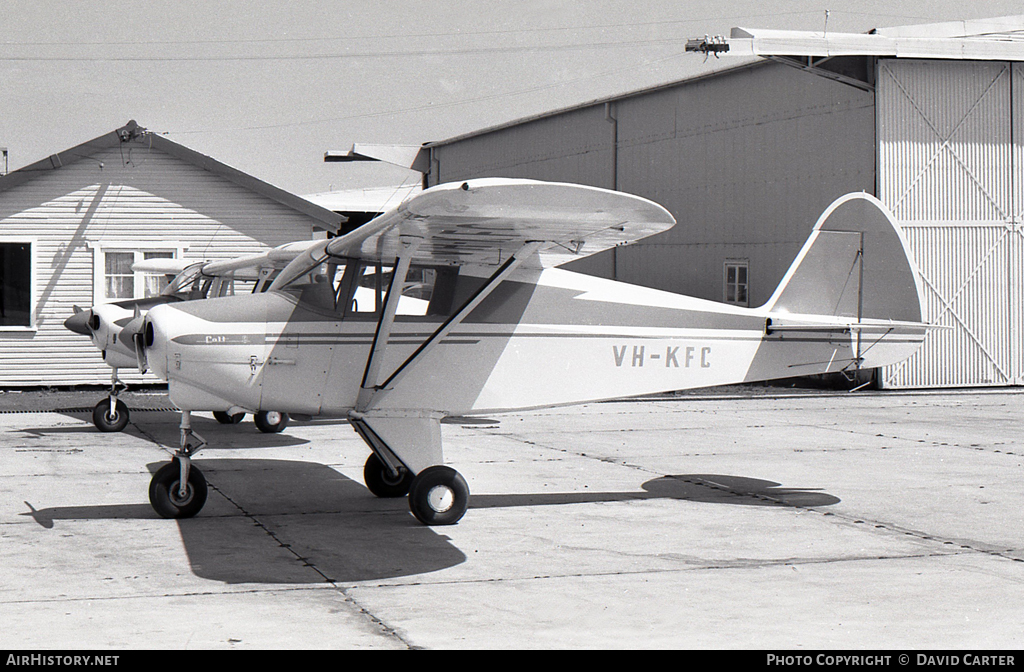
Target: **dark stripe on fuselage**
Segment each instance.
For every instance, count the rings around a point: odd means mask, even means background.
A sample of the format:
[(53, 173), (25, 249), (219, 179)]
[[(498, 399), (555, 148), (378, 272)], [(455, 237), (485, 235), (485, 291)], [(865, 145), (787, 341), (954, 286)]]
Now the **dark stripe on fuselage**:
[[(673, 328), (686, 327), (716, 330), (762, 330), (764, 317), (760, 316), (653, 306), (586, 299), (574, 300), (584, 291), (506, 280), (465, 319), (464, 325), (480, 324), (507, 325), (526, 324), (580, 326)], [(290, 294), (276, 291), (262, 294), (226, 297), (175, 304), (176, 309), (214, 323), (262, 322), (291, 324), (334, 322), (377, 324), (378, 315), (365, 313), (343, 315), (339, 312), (324, 310), (300, 302)], [(417, 323), (440, 324), (448, 315), (411, 316), (398, 314), (395, 319), (398, 324)], [(460, 286), (453, 304), (453, 310), (461, 304), (464, 289)], [(638, 287), (644, 292), (654, 291)]]
[[(761, 336), (746, 336), (702, 333), (690, 335), (680, 334), (642, 335), (626, 333), (533, 333), (505, 331), (459, 333), (442, 341), (443, 344), (456, 345), (476, 344), (485, 339), (529, 338), (534, 339), (621, 339), (658, 341), (671, 340), (676, 341), (699, 340), (778, 343), (816, 343), (849, 344), (850, 338), (808, 337), (790, 337), (766, 340)], [(372, 334), (326, 334), (319, 332), (290, 332), (286, 335), (268, 334), (186, 334), (173, 338), (172, 342), (186, 346), (202, 345), (221, 346), (244, 345), (306, 346), (311, 345), (367, 345), (372, 343)], [(395, 335), (387, 341), (389, 345), (419, 345), (430, 336), (430, 332)], [(884, 340), (889, 343), (916, 343), (920, 338), (889, 336)], [(865, 339), (863, 344), (868, 345), (872, 341)]]

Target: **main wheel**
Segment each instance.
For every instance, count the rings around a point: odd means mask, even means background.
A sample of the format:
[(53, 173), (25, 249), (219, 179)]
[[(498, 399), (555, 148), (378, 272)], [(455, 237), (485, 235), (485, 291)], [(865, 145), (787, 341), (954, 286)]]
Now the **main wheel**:
[(435, 464), (416, 475), (412, 482), (408, 497), (411, 511), (418, 520), (427, 525), (449, 525), (457, 523), (463, 516), (468, 508), (469, 488), (461, 474), (449, 467)]
[(203, 475), (194, 465), (190, 466), (186, 491), (183, 497), (179, 491), (180, 475), (180, 462), (176, 458), (156, 471), (151, 481), (149, 491), (150, 502), (155, 511), (164, 518), (187, 518), (195, 516), (204, 506), (208, 493), (207, 484)]
[(123, 430), (129, 422), (129, 411), (127, 405), (119, 399), (116, 400), (113, 414), (111, 414), (110, 403), (110, 399), (108, 398), (99, 402), (95, 407), (93, 413), (93, 421), (95, 426), (102, 432), (118, 432)]
[(227, 412), (219, 411), (214, 411), (213, 414), (214, 418), (221, 424), (238, 424), (244, 419), (245, 413), (237, 413), (233, 415), (229, 415)]
[(398, 475), (394, 476), (386, 465), (379, 459), (375, 453), (371, 453), (364, 466), (364, 480), (368, 489), (377, 497), (386, 498), (402, 497), (409, 493), (411, 484), (414, 478), (413, 474), (406, 468), (400, 466)]
[(287, 414), (274, 411), (260, 411), (254, 417), (254, 423), (261, 432), (268, 433), (277, 433), (282, 431), (287, 425), (289, 419)]

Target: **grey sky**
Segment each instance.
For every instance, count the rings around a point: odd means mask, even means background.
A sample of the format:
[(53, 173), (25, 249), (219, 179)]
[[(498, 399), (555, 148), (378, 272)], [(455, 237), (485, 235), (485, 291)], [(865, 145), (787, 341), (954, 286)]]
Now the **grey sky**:
[(133, 119), (151, 130), (282, 187), (301, 194), (372, 184), (396, 184), (414, 177), (401, 169), (321, 162), (324, 150), (349, 148), (353, 142), (421, 144), (538, 113), (694, 75), (715, 65), (682, 50), (687, 38), (728, 32), (733, 26), (822, 30), (828, 8), (829, 31), (861, 32), (875, 27), (1021, 14), (1020, 0), (975, 2), (877, 0), (784, 2), (772, 0), (597, 0), (589, 2), (545, 0), (318, 2), (146, 1), (0, 0), (0, 101), (0, 146), (8, 146), (12, 170), (107, 132)]

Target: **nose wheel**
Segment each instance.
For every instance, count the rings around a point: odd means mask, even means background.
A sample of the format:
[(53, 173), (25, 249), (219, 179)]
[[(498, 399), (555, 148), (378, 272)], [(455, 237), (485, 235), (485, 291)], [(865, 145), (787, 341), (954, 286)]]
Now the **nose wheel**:
[(163, 518), (187, 518), (195, 516), (203, 507), (207, 499), (208, 491), (207, 482), (199, 469), (192, 465), (191, 457), (207, 445), (204, 439), (191, 430), (191, 411), (181, 411), (180, 446), (170, 463), (164, 465), (152, 477), (149, 488), (149, 499), (154, 510)]
[(186, 471), (184, 488), (182, 486), (182, 477), (183, 467), (180, 459), (177, 457), (157, 471), (152, 478), (149, 489), (150, 502), (155, 511), (164, 518), (187, 518), (195, 516), (203, 507), (207, 498), (208, 490), (205, 478), (196, 467), (189, 465)]
[(126, 427), (129, 421), (129, 409), (125, 403), (115, 397), (101, 400), (95, 407), (92, 415), (94, 424), (100, 432), (120, 432)]
[(411, 511), (420, 522), (427, 525), (449, 525), (457, 523), (463, 516), (468, 508), (469, 488), (463, 476), (453, 469), (442, 465), (434, 465), (420, 472), (412, 481), (408, 497)]
[(93, 423), (100, 432), (120, 432), (126, 427), (129, 421), (129, 410), (126, 404), (118, 398), (119, 393), (127, 389), (126, 385), (118, 379), (118, 369), (114, 367), (111, 379), (111, 387), (109, 396), (97, 403), (93, 411)]

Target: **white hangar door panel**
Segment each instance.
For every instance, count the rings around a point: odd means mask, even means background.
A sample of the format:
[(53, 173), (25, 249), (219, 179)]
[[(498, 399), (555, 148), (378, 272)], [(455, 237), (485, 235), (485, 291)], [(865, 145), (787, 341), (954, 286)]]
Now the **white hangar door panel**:
[(876, 93), (879, 197), (890, 207), (903, 229), (923, 278), (926, 320), (947, 328), (930, 331), (920, 351), (908, 361), (882, 370), (882, 384), (888, 388), (1020, 385), (1022, 381), (1022, 252), (1024, 241), (1021, 228), (1021, 149), (1013, 143), (1024, 140), (1020, 116), (1024, 111), (1024, 70), (1019, 63), (880, 60)]

